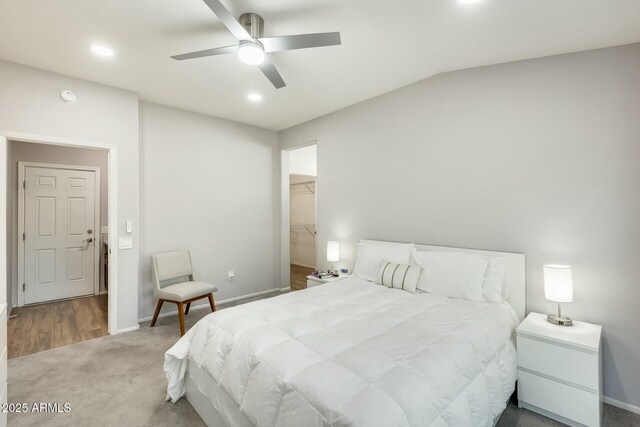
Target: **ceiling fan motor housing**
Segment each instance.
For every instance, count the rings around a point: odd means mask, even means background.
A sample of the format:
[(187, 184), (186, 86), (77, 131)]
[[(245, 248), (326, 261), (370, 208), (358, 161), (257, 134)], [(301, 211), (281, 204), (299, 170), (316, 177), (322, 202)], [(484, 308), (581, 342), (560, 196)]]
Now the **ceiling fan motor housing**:
[(254, 13), (244, 13), (239, 17), (238, 21), (245, 29), (254, 39), (263, 37), (264, 29), (264, 22), (263, 18), (259, 15)]

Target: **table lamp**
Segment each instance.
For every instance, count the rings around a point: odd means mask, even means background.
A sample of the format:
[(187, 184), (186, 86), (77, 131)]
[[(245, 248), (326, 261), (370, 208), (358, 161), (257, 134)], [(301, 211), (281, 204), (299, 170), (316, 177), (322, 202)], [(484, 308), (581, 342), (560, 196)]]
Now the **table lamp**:
[(328, 241), (327, 244), (327, 261), (332, 262), (332, 272), (335, 271), (335, 267), (333, 263), (339, 261), (339, 242), (337, 241)]
[(557, 315), (553, 314), (548, 314), (547, 318), (548, 322), (562, 326), (572, 326), (572, 319), (562, 316), (560, 303), (573, 302), (573, 291), (571, 267), (564, 265), (544, 265), (543, 269), (544, 275), (544, 290), (546, 299), (558, 303)]

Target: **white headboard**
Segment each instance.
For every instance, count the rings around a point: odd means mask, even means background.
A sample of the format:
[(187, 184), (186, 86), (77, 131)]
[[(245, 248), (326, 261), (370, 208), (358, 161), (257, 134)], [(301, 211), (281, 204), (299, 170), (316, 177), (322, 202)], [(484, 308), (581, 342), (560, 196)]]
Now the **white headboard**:
[[(509, 295), (508, 301), (517, 314), (520, 320), (523, 320), (525, 316), (525, 298), (526, 294), (525, 283), (525, 255), (517, 253), (497, 252), (493, 251), (459, 248), (418, 244), (416, 242), (415, 246), (417, 250), (447, 252), (468, 252), (490, 257), (503, 257), (509, 259)], [(396, 242), (391, 242), (375, 241), (382, 243), (398, 243)]]

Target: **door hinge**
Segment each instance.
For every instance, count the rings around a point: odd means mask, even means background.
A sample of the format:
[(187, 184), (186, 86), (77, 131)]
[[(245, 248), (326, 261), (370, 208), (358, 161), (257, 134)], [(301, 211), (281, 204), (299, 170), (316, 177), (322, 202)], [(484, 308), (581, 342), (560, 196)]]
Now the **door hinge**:
[(23, 292), (26, 290), (26, 285), (27, 284), (23, 283), (23, 288), (22, 286), (23, 290), (22, 288)]
[(26, 181), (27, 180), (23, 181), (23, 189), (26, 189)]
[(26, 233), (23, 232), (22, 235), (23, 241), (27, 240), (26, 239)]

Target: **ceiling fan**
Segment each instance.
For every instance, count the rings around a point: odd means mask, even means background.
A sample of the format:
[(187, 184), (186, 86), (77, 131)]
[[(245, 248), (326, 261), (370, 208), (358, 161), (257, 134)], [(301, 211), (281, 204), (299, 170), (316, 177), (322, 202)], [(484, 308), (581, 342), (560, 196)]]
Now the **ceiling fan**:
[(319, 33), (269, 37), (263, 37), (264, 21), (258, 14), (252, 13), (242, 14), (237, 21), (219, 0), (203, 0), (206, 4), (222, 22), (238, 41), (238, 45), (215, 48), (177, 55), (170, 57), (176, 60), (184, 60), (225, 54), (237, 53), (242, 62), (253, 65), (258, 65), (261, 71), (277, 89), (286, 86), (285, 82), (267, 55), (269, 53), (289, 50), (341, 45), (340, 32)]

